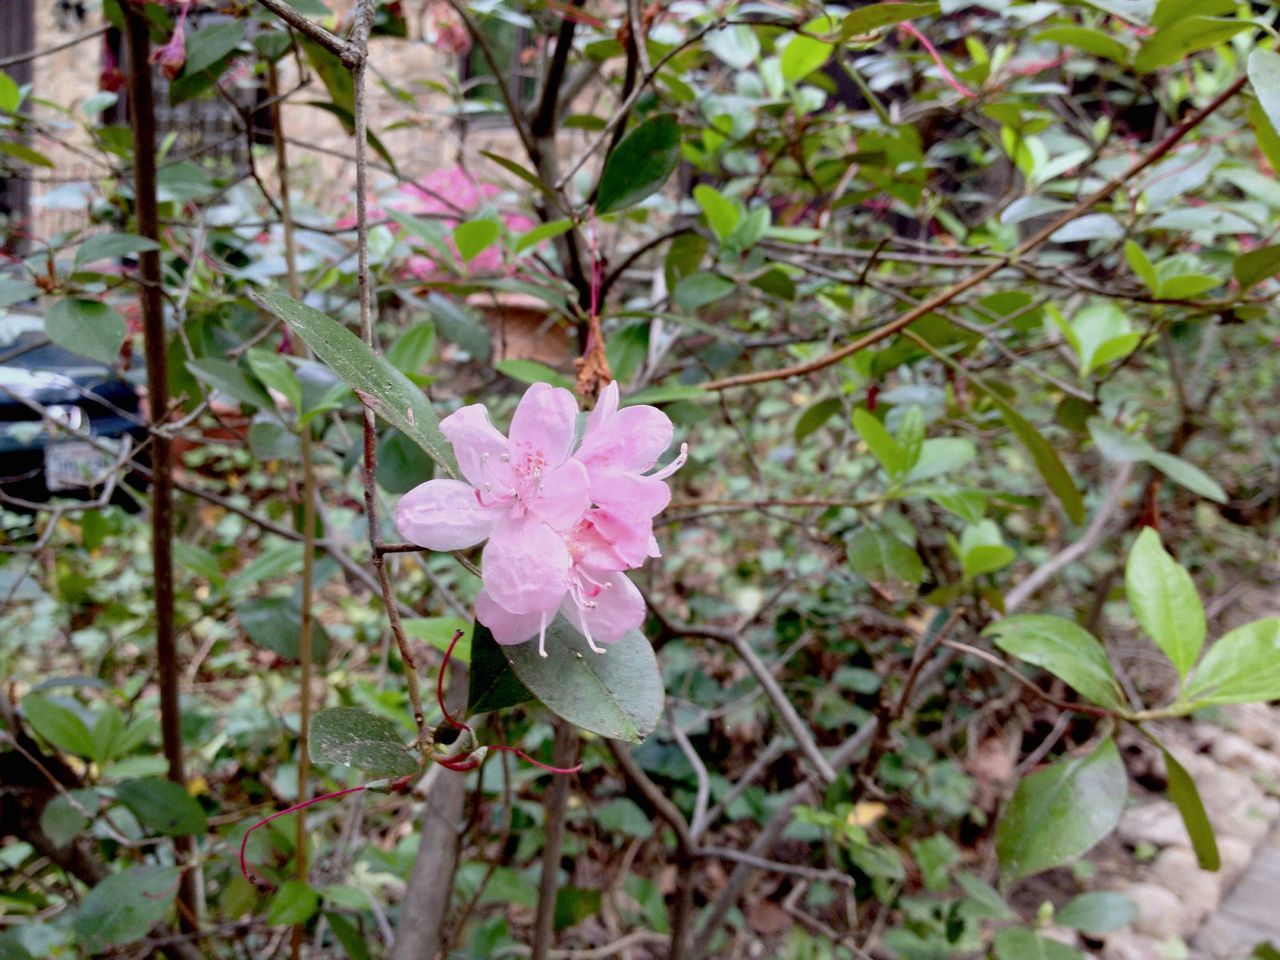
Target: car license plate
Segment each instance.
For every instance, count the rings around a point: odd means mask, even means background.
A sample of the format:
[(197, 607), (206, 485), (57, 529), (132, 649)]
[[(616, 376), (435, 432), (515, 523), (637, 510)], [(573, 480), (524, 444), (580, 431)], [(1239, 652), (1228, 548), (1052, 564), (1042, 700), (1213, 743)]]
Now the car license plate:
[[(46, 486), (52, 492), (83, 489), (101, 485), (116, 465), (118, 456), (96, 445), (79, 441), (49, 444), (45, 449)], [(118, 442), (103, 440), (101, 444), (119, 450)]]

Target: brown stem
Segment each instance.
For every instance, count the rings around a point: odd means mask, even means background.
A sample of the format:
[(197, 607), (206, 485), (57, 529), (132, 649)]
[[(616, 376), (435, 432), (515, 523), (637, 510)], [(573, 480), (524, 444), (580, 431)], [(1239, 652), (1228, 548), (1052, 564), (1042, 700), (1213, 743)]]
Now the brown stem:
[[(569, 776), (558, 776), (553, 779), (546, 807), (545, 840), (543, 851), (531, 956), (532, 960), (547, 960), (553, 937), (554, 912), (568, 805), (570, 781)], [(556, 718), (552, 765), (563, 768), (572, 767), (577, 761), (579, 742), (575, 729), (566, 721)]]
[[(316, 548), (316, 482), (311, 427), (305, 424), (299, 431), (303, 478), (302, 509), (303, 564), (301, 578), (301, 602), (299, 634), (300, 690), (297, 790), (298, 803), (308, 800), (310, 771), (309, 734), (312, 710), (314, 565)], [(279, 198), (279, 211), (284, 237), (287, 284), (290, 297), (300, 300), (301, 290), (297, 268), (297, 252), (294, 222), (292, 217), (286, 142), (284, 135), (277, 67), (274, 61), (268, 61), (267, 66)], [(296, 818), (295, 853), (295, 878), (304, 883), (308, 880), (308, 862), (306, 817), (300, 813)], [(294, 960), (301, 958), (305, 924), (296, 924), (291, 933), (291, 955)], [(292, 341), (295, 355), (306, 358), (309, 352), (304, 341), (296, 336)], [(303, 411), (299, 409), (294, 414), (300, 417)]]
[(937, 310), (1038, 248), (1062, 227), (1112, 195), (1140, 173), (1166, 155), (1188, 134), (1235, 96), (1247, 82), (1247, 77), (1241, 76), (1206, 106), (1183, 121), (1121, 174), (1062, 214), (1009, 253), (928, 299), (886, 324), (834, 351), (810, 361), (774, 370), (761, 370), (713, 381), (703, 385), (705, 389), (715, 391), (809, 374), (829, 366), (891, 336), (922, 317)]
[[(179, 683), (180, 673), (176, 645), (172, 544), (174, 524), (173, 509), (173, 459), (171, 438), (157, 428), (169, 409), (167, 352), (162, 301), (160, 252), (156, 249), (139, 254), (140, 304), (145, 346), (149, 420), (152, 432), (152, 550), (156, 634), (156, 647), (162, 741), (170, 780), (186, 787), (180, 727)], [(159, 243), (156, 183), (155, 117), (148, 24), (140, 9), (128, 3), (122, 5), (126, 20), (126, 35), (129, 63), (129, 106), (133, 136), (135, 201), (138, 234)], [(183, 930), (197, 928), (194, 872), (184, 870), (177, 899)], [(190, 837), (174, 838), (180, 859), (189, 859), (193, 848)]]

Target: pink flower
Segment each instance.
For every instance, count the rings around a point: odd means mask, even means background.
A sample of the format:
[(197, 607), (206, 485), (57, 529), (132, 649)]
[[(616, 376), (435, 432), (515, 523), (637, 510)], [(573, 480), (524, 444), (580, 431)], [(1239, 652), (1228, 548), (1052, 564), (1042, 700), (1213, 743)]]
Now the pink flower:
[(182, 3), (172, 36), (168, 42), (154, 51), (151, 58), (153, 63), (159, 63), (166, 78), (171, 81), (177, 77), (184, 66), (186, 57), (185, 40), (185, 22), (192, 0), (186, 0)]
[(605, 388), (586, 422), (583, 441), (575, 457), (587, 470), (591, 500), (598, 507), (587, 520), (610, 546), (620, 569), (641, 566), (646, 558), (661, 556), (652, 532), (652, 519), (669, 505), (670, 492), (665, 480), (683, 465), (687, 457), (687, 444), (682, 445), (680, 455), (658, 473), (646, 474), (656, 465), (658, 457), (670, 446), (673, 430), (670, 419), (655, 406), (639, 405), (619, 409), (619, 391), (615, 381)]
[(586, 468), (569, 458), (574, 441), (577, 407), (571, 392), (537, 383), (526, 392), (513, 417), (509, 439), (494, 428), (483, 405), (467, 405), (440, 422), (441, 430), (452, 445), (465, 481), (436, 478), (413, 489), (399, 500), (396, 511), (398, 529), (410, 541), (434, 550), (459, 550), (488, 540), (482, 556), (485, 590), (498, 605), (514, 614), (542, 614), (554, 610), (569, 587), (572, 559), (560, 531), (572, 528), (589, 507)]
[(509, 440), (494, 428), (483, 405), (465, 406), (441, 422), (441, 430), (452, 444), (466, 482), (436, 478), (402, 496), (396, 508), (398, 529), (409, 541), (434, 550), (462, 549), (488, 540), (482, 555), (483, 588), (476, 605), (476, 616), (502, 644), (518, 644), (537, 636), (544, 657), (546, 628), (558, 611), (582, 633), (596, 653), (644, 622), (644, 599), (623, 572), (659, 554), (653, 534), (653, 519), (671, 499), (664, 480), (686, 461), (687, 444), (673, 463), (655, 474), (646, 474), (671, 442), (672, 424), (665, 414), (650, 405), (618, 409), (618, 388), (611, 383), (586, 421), (582, 445), (573, 452), (577, 405), (569, 391), (536, 383), (524, 394), (513, 417)]

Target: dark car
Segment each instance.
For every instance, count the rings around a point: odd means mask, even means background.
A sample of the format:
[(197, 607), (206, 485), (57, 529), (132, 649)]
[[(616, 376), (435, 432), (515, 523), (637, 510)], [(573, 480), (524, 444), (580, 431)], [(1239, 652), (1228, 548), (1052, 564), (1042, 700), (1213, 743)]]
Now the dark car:
[(81, 357), (50, 342), (39, 330), (32, 330), (0, 344), (0, 494), (0, 507), (13, 510), (61, 496), (84, 500), (100, 497), (113, 475), (117, 479), (112, 501), (128, 507), (136, 502), (123, 485), (141, 489), (146, 483), (136, 466), (147, 464), (143, 442), (147, 435), (138, 387), (98, 361)]

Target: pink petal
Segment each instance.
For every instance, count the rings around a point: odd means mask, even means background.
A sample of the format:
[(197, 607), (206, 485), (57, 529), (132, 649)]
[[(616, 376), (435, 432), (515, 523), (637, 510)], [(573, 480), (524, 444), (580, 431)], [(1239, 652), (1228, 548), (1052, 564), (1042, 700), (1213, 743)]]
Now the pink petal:
[(548, 613), (514, 614), (499, 605), (487, 592), (482, 591), (476, 601), (475, 611), (477, 620), (489, 629), (498, 643), (506, 645), (513, 645), (525, 642), (539, 634), (544, 618), (548, 623), (554, 615)]
[(595, 406), (587, 416), (584, 428), (584, 443), (597, 431), (605, 427), (617, 411), (620, 400), (620, 392), (616, 381), (611, 381), (598, 396)]
[(661, 454), (670, 446), (674, 427), (667, 415), (655, 407), (647, 405), (638, 405), (621, 409), (611, 416), (598, 420), (595, 426), (588, 422), (582, 445), (576, 456), (586, 464), (589, 470), (608, 469), (643, 472), (652, 468)]
[(481, 542), (488, 536), (495, 516), (493, 512), (480, 505), (474, 488), (464, 482), (448, 479), (435, 479), (415, 487), (400, 498), (395, 507), (397, 527), (401, 535), (411, 542), (432, 550), (452, 550), (466, 548)]
[(590, 511), (591, 523), (597, 538), (581, 557), (583, 564), (608, 570), (619, 570), (640, 567), (651, 554), (651, 549), (654, 542), (651, 519), (644, 516), (631, 515), (606, 508), (601, 508)]
[(588, 509), (590, 502), (590, 484), (586, 468), (575, 460), (568, 460), (563, 465), (544, 470), (542, 483), (538, 495), (531, 508), (535, 514), (554, 529), (563, 531), (573, 527)]
[(585, 636), (589, 635), (595, 642), (608, 644), (617, 642), (624, 634), (641, 626), (645, 618), (645, 604), (642, 596), (633, 583), (622, 573), (598, 571), (586, 571), (600, 582), (610, 584), (594, 597), (595, 607), (580, 608), (568, 597), (560, 607), (569, 622)]
[(462, 474), (474, 487), (484, 490), (486, 483), (505, 491), (513, 486), (510, 477), (510, 470), (503, 458), (508, 452), (508, 441), (490, 422), (487, 409), (482, 404), (471, 404), (462, 408), (440, 421), (440, 430), (452, 445)]
[(517, 520), (503, 519), (492, 529), (482, 557), (482, 574), (485, 589), (496, 602), (511, 613), (524, 614), (555, 610), (568, 588), (570, 563), (569, 552), (562, 538), (542, 521), (530, 515)]
[(535, 383), (529, 387), (519, 404), (512, 419), (510, 434), (513, 458), (541, 454), (547, 466), (557, 466), (566, 460), (574, 442), (577, 413), (577, 406), (572, 393), (565, 389), (552, 387), (544, 383)]
[(666, 508), (671, 498), (670, 490), (665, 482), (633, 473), (609, 471), (594, 471), (588, 466), (591, 479), (590, 496), (594, 503), (628, 516), (652, 518)]

